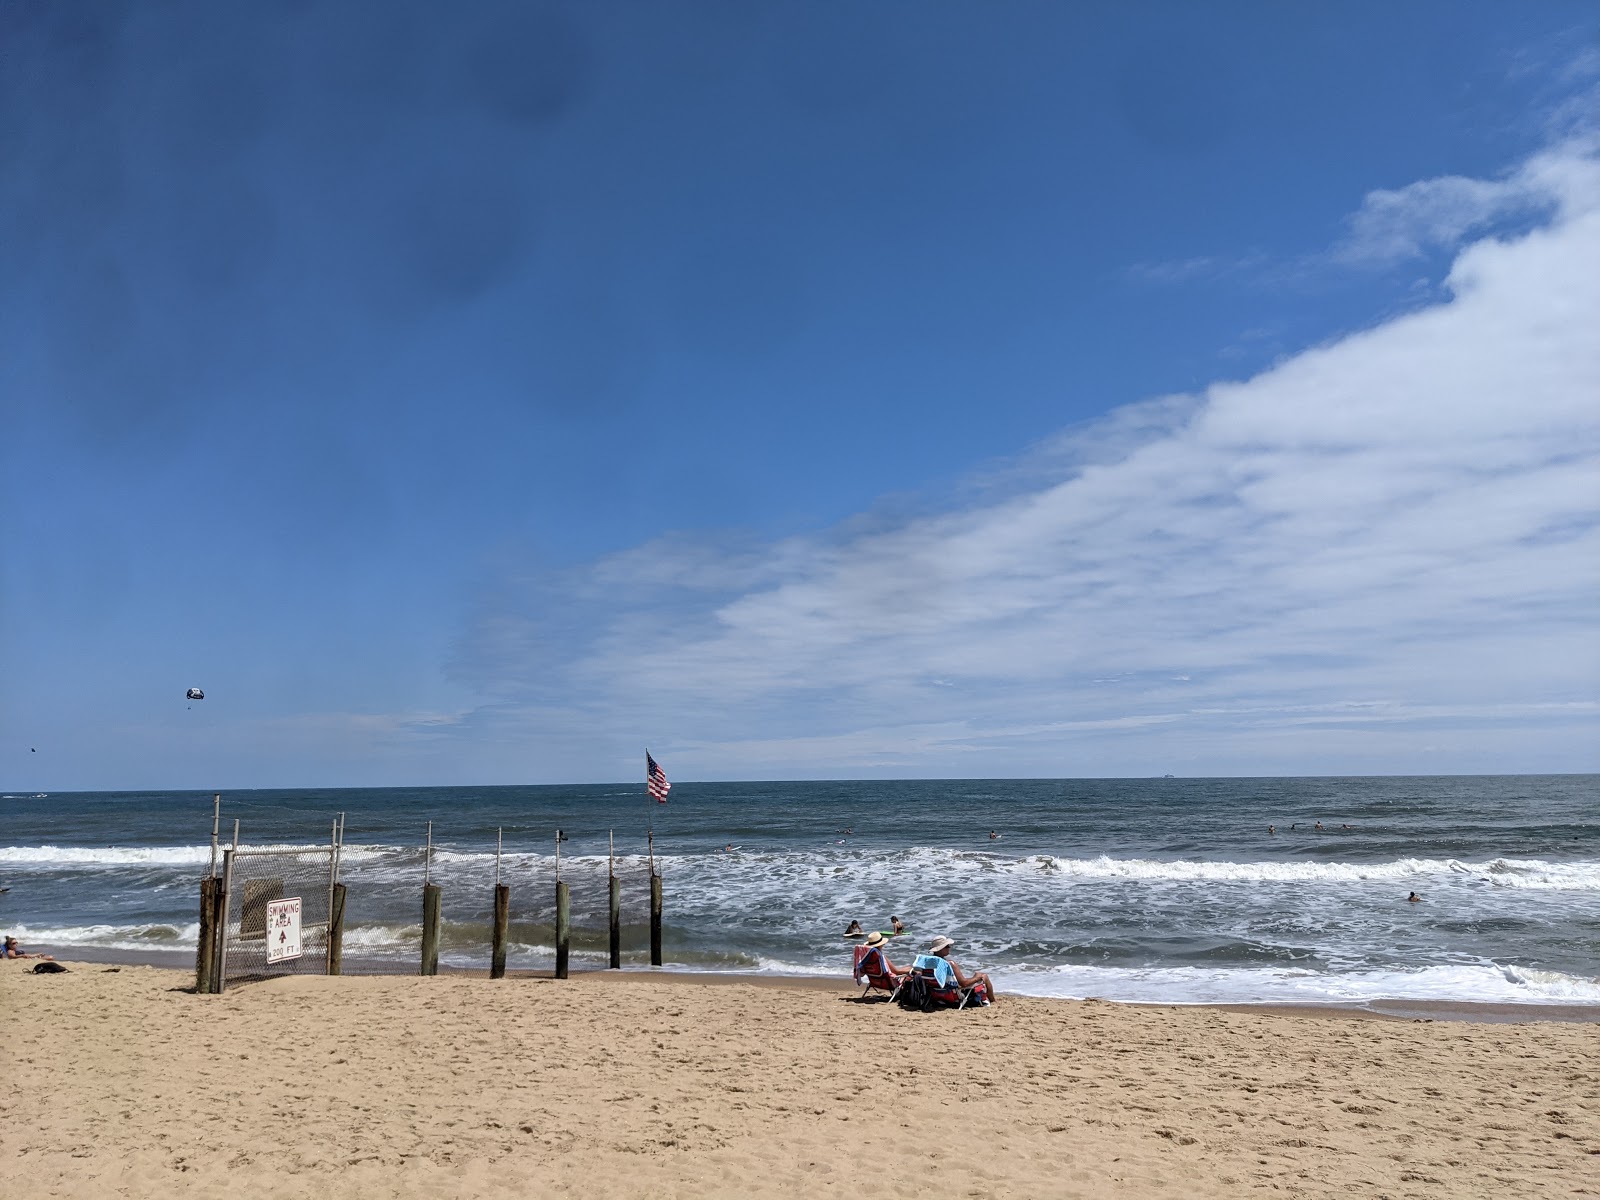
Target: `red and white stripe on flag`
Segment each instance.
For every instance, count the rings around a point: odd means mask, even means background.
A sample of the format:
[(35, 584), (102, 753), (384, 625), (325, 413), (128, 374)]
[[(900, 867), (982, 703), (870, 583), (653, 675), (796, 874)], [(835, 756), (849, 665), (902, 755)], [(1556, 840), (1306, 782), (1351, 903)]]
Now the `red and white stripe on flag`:
[(647, 790), (650, 796), (659, 803), (666, 803), (671, 786), (664, 772), (657, 762), (652, 758), (647, 750), (646, 754), (647, 774)]

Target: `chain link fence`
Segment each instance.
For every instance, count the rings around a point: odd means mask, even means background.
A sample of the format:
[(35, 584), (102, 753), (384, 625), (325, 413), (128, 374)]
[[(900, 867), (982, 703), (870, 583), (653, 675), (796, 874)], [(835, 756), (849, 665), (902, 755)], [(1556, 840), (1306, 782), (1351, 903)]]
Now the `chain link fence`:
[[(322, 844), (244, 844), (235, 820), (231, 843), (220, 841), (220, 796), (213, 817), (212, 867), (202, 887), (202, 929), (196, 963), (197, 991), (221, 991), (234, 984), (299, 974), (431, 974), (436, 969), (546, 971), (575, 951), (581, 970), (609, 964), (608, 906), (612, 871), (621, 882), (615, 929), (617, 964), (660, 963), (659, 915), (651, 882), (652, 855), (587, 854), (570, 858), (524, 846), (503, 855), (498, 832), (492, 852), (458, 842), (444, 849), (434, 847), (430, 821), (423, 846), (375, 843), (345, 844), (343, 813), (333, 822), (330, 840)], [(283, 929), (273, 925), (289, 901), (298, 901), (298, 954), (284, 956)], [(497, 926), (495, 886), (503, 880), (511, 890), (503, 927)], [(433, 893), (432, 918), (425, 915), (424, 895)], [(558, 903), (556, 879), (564, 882)]]
[[(323, 846), (243, 846), (230, 849), (225, 856), (223, 874), (227, 908), (224, 916), (220, 974), (223, 985), (295, 974), (327, 974), (330, 918), (337, 849), (332, 844)], [(285, 935), (280, 931), (269, 931), (269, 903), (292, 899), (300, 900), (299, 956), (281, 958)]]

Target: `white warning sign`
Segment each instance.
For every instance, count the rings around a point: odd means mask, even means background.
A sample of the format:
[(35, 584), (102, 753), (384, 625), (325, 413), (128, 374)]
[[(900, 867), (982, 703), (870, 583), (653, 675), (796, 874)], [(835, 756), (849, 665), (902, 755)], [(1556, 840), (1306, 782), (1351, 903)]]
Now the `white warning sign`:
[(301, 898), (296, 897), (269, 901), (266, 906), (267, 964), (291, 961), (302, 956), (301, 928), (302, 906)]

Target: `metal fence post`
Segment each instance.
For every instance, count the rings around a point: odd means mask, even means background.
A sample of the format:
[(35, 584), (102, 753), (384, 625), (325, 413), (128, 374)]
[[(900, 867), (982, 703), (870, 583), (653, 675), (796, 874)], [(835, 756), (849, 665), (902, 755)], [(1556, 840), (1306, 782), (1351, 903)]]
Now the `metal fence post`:
[(337, 885), (338, 839), (338, 817), (332, 820), (330, 836), (330, 846), (325, 957), (325, 974), (332, 975), (339, 973), (334, 969), (334, 922), (335, 892)]
[(223, 881), (218, 903), (221, 918), (217, 921), (216, 934), (219, 943), (214, 959), (212, 992), (220, 994), (225, 990), (228, 941), (228, 924), (230, 907), (234, 857), (238, 846), (239, 822), (236, 818), (232, 844), (224, 851), (223, 866)]
[(218, 841), (220, 817), (220, 794), (214, 794), (214, 801), (213, 825), (211, 834), (210, 853), (210, 861), (208, 869), (208, 876), (215, 877), (216, 873), (216, 862), (218, 850)]

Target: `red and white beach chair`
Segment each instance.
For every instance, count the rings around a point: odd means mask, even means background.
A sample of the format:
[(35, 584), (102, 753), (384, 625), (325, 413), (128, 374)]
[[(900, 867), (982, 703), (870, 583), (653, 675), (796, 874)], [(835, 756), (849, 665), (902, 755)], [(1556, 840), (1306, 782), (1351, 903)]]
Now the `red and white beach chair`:
[(862, 945), (855, 948), (853, 970), (855, 982), (864, 984), (862, 998), (874, 990), (887, 992), (891, 1002), (896, 998), (906, 977), (889, 971), (883, 945)]

